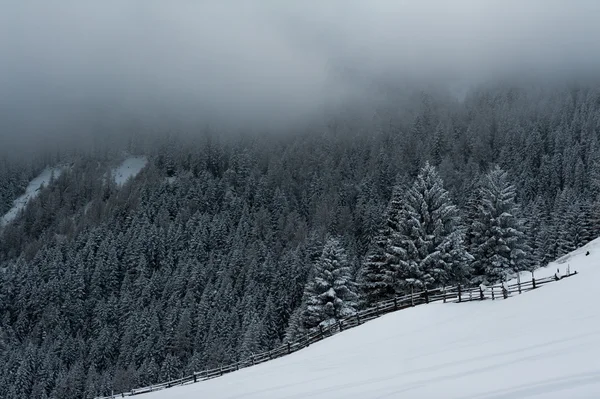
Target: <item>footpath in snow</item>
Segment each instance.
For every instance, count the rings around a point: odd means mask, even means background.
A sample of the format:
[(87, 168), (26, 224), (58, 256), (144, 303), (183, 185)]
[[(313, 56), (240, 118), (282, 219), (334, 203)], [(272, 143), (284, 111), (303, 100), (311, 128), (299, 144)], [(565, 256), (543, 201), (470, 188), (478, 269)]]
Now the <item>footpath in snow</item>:
[(350, 329), (293, 354), (214, 379), (143, 395), (146, 399), (193, 399), (200, 398), (223, 399), (275, 399), (308, 398), (339, 399), (390, 398), (500, 399), (535, 398), (600, 398), (600, 274), (600, 238), (535, 273), (537, 278), (554, 274), (558, 266), (564, 274), (566, 266), (578, 271), (577, 275), (506, 300), (462, 303), (438, 303), (411, 308), (383, 316), (354, 329)]
[(46, 168), (36, 177), (32, 180), (30, 182), (26, 189), (25, 193), (19, 197), (14, 201), (13, 206), (0, 220), (0, 227), (5, 226), (16, 218), (21, 210), (23, 210), (29, 201), (36, 197), (39, 193), (42, 186), (47, 186), (51, 180), (52, 176), (57, 179), (62, 172), (62, 167), (55, 167), (53, 168)]

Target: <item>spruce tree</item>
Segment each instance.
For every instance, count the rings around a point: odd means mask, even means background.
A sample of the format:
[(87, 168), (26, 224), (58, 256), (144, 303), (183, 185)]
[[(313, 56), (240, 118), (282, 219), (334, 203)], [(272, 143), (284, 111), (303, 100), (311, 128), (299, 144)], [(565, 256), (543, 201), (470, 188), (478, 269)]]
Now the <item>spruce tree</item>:
[(442, 180), (433, 166), (427, 163), (421, 170), (411, 188), (405, 193), (398, 217), (399, 222), (387, 248), (388, 255), (395, 256), (398, 262), (398, 271), (399, 291), (408, 292), (411, 285), (420, 289), (437, 287), (463, 280), (469, 272), (465, 267), (470, 257), (464, 246), (464, 232), (461, 226), (457, 207), (452, 203), (448, 191), (444, 189)]
[(367, 306), (379, 301), (391, 298), (395, 295), (396, 285), (396, 279), (398, 271), (398, 256), (402, 256), (403, 252), (399, 252), (390, 247), (393, 234), (398, 231), (400, 210), (402, 206), (402, 195), (400, 186), (397, 186), (394, 190), (386, 212), (385, 224), (379, 231), (372, 241), (371, 247), (367, 255), (361, 272), (360, 287), (363, 302)]
[(353, 282), (351, 280), (351, 269), (344, 249), (336, 238), (329, 238), (326, 242), (321, 256), (315, 265), (313, 277), (306, 287), (305, 292), (306, 307), (304, 321), (306, 327), (311, 328), (321, 324), (329, 324), (355, 313), (358, 299)]
[(363, 301), (366, 306), (393, 297), (395, 293), (395, 267), (389, 261), (390, 258), (386, 255), (386, 248), (388, 245), (388, 236), (382, 231), (375, 239), (371, 249), (368, 254), (361, 272), (360, 289)]
[(306, 304), (302, 304), (291, 314), (288, 325), (286, 329), (284, 337), (283, 342), (294, 342), (307, 332), (304, 326), (304, 315), (306, 311)]
[(520, 215), (520, 208), (516, 201), (516, 191), (514, 186), (510, 183), (506, 172), (496, 166), (484, 178), (479, 188), (480, 201), (476, 208), (474, 219), (469, 221), (469, 236), (472, 237), (470, 251), (474, 258), (473, 265), (474, 272), (473, 281), (477, 283), (493, 283), (504, 280), (510, 275), (516, 272), (528, 269), (530, 265), (528, 255), (531, 251), (527, 243), (524, 220)]

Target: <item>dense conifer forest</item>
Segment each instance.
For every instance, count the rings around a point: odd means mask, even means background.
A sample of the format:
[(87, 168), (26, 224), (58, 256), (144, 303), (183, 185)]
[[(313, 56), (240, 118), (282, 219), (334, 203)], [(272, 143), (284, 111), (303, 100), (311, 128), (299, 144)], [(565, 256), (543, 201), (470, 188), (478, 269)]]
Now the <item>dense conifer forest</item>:
[[(143, 131), (130, 135), (125, 145), (96, 145), (84, 150), (64, 149), (29, 157), (0, 159), (0, 216), (7, 212), (31, 179), (47, 166), (62, 165), (63, 173), (45, 186), (16, 219), (0, 230), (0, 398), (88, 398), (167, 380), (228, 363), (273, 347), (323, 323), (329, 323), (380, 300), (423, 287), (433, 288), (453, 284), (488, 284), (502, 281), (519, 271), (535, 269), (599, 236), (600, 86), (569, 85), (540, 88), (481, 86), (460, 100), (436, 91), (420, 92), (401, 102), (388, 101), (369, 111), (348, 109), (290, 132), (250, 133), (234, 136), (214, 129), (146, 136)], [(141, 173), (121, 187), (111, 179), (111, 169), (129, 155), (146, 155), (149, 161)]]

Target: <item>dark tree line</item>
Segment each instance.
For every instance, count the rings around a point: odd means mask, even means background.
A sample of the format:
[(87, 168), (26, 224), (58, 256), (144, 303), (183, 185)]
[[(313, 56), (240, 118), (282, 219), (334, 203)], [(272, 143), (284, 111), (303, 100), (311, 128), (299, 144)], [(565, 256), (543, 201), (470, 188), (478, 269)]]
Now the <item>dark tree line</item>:
[[(426, 92), (414, 99), (412, 110), (395, 109), (393, 100), (365, 118), (340, 114), (304, 133), (275, 136), (246, 135), (233, 140), (207, 134), (194, 137), (170, 136), (142, 144), (130, 143), (128, 151), (148, 155), (150, 164), (124, 187), (118, 187), (107, 177), (121, 149), (55, 154), (50, 161), (69, 165), (0, 235), (0, 398), (78, 398), (123, 391), (234, 361), (275, 346), (318, 324), (332, 322), (376, 301), (419, 287), (433, 287), (458, 283), (487, 284), (542, 265), (597, 237), (599, 226), (600, 88), (520, 89), (499, 87), (478, 90), (461, 102)], [(0, 161), (0, 210), (3, 214), (45, 163), (40, 160), (26, 164)]]

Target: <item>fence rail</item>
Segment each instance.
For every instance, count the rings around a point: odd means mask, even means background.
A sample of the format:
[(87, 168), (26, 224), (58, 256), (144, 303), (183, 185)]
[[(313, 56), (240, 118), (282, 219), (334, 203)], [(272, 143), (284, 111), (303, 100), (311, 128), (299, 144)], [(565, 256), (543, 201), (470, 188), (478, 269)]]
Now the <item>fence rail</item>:
[(444, 303), (450, 302), (459, 303), (472, 301), (506, 299), (511, 296), (536, 289), (545, 284), (560, 280), (578, 274), (567, 269), (566, 274), (560, 275), (559, 271), (553, 276), (535, 279), (533, 272), (530, 281), (518, 281), (512, 284), (497, 284), (490, 286), (465, 287), (457, 286), (421, 291), (379, 302), (372, 307), (358, 312), (351, 316), (326, 326), (320, 326), (308, 332), (294, 342), (285, 343), (269, 351), (253, 355), (249, 358), (227, 365), (199, 372), (195, 372), (191, 375), (166, 382), (134, 389), (130, 391), (103, 397), (99, 397), (95, 399), (109, 399), (136, 395), (215, 378), (240, 369), (258, 364), (293, 353), (321, 340), (379, 317), (385, 314), (415, 306), (442, 301)]

